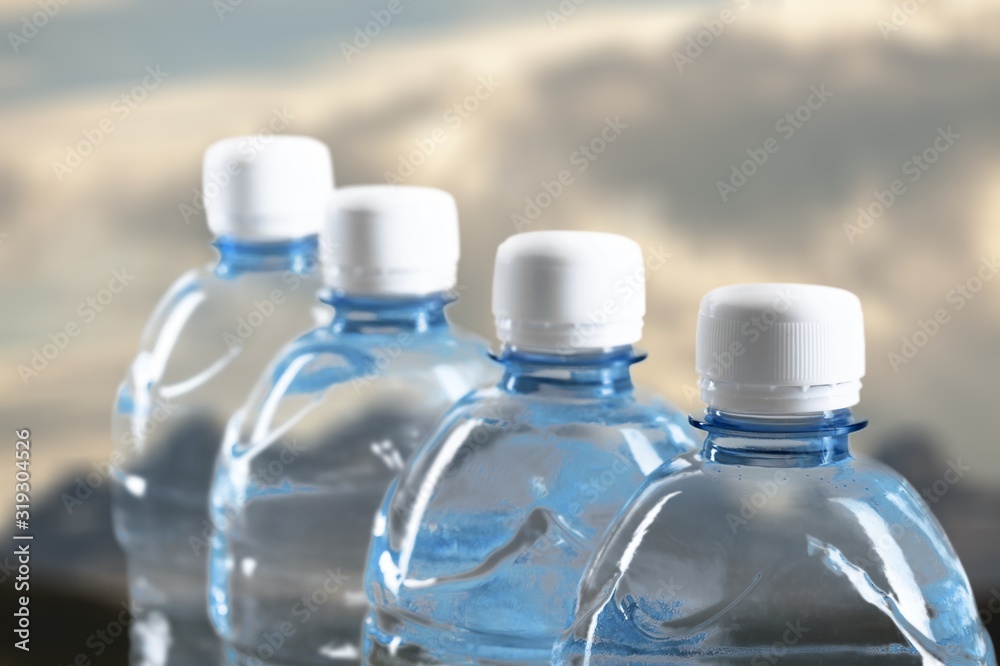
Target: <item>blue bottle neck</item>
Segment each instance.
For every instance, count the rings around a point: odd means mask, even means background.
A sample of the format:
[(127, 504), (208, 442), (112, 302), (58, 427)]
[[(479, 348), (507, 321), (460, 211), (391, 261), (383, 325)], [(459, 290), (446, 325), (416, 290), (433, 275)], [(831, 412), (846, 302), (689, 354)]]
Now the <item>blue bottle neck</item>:
[(295, 239), (272, 241), (254, 241), (225, 236), (217, 238), (213, 243), (219, 254), (219, 260), (215, 268), (215, 274), (220, 277), (231, 278), (247, 273), (282, 272), (291, 272), (297, 274), (310, 274), (318, 267), (318, 236), (312, 235)]
[(772, 467), (806, 467), (832, 463), (850, 457), (849, 434), (867, 426), (867, 421), (856, 421), (850, 409), (790, 415), (752, 415), (731, 413), (709, 407), (703, 420), (690, 419), (692, 425), (707, 432), (703, 450), (704, 458), (718, 463)]
[(493, 355), (494, 359), (506, 367), (499, 386), (510, 393), (529, 394), (547, 394), (578, 398), (608, 397), (627, 394), (634, 390), (629, 367), (646, 357), (628, 345), (599, 351), (567, 353), (527, 351), (506, 345), (499, 354)]
[(444, 308), (455, 299), (445, 291), (423, 296), (395, 296), (387, 297), (353, 296), (337, 292), (322, 295), (321, 300), (335, 308), (330, 328), (333, 333), (374, 334), (382, 335), (398, 333), (421, 334), (438, 331), (448, 326)]

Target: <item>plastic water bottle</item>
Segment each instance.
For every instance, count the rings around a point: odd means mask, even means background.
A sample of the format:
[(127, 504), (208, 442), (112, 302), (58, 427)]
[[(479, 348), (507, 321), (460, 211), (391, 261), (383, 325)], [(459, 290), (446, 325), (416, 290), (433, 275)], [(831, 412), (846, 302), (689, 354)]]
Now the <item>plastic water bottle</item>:
[(371, 186), (340, 189), (335, 195), (326, 232), (328, 304), (335, 311), (332, 324), (310, 332), (286, 348), (259, 383), (242, 416), (235, 419), (223, 450), (213, 489), (213, 519), (218, 529), (212, 555), (210, 608), (215, 626), (226, 642), (229, 664), (323, 664), (360, 662), (361, 629), (366, 610), (362, 576), (373, 519), (389, 485), (447, 408), (475, 387), (496, 380), (483, 343), (448, 323), (444, 309), (454, 298), (459, 250), (457, 207), (451, 195), (431, 188)]
[(643, 256), (639, 245), (621, 236), (601, 233), (557, 231), (518, 234), (498, 248), (494, 278), (493, 308), (503, 349), (496, 358), (505, 371), (498, 385), (471, 393), (452, 409), (391, 490), (376, 521), (366, 573), (367, 592), (373, 609), (366, 623), (365, 659), (368, 664), (548, 664), (553, 643), (572, 622), (577, 585), (586, 563), (611, 520), (648, 474), (679, 453), (692, 449), (695, 440), (681, 416), (659, 399), (637, 395), (630, 377), (630, 366), (644, 357), (630, 346), (641, 337), (645, 305)]
[(991, 642), (980, 623), (967, 577), (943, 531), (913, 488), (901, 477), (876, 462), (852, 455), (848, 436), (866, 425), (852, 415), (864, 372), (864, 339), (861, 306), (854, 294), (834, 288), (810, 285), (757, 284), (725, 287), (710, 292), (701, 303), (696, 354), (702, 399), (709, 406), (698, 426), (708, 433), (702, 451), (681, 457), (650, 479), (617, 523), (582, 580), (577, 623), (555, 651), (554, 664), (882, 664), (995, 665)]
[(146, 327), (139, 352), (131, 364), (113, 410), (113, 430), (117, 448), (113, 489), (113, 515), (116, 535), (127, 555), (131, 596), (137, 616), (131, 628), (131, 664), (146, 666), (196, 666), (219, 663), (221, 651), (208, 619), (205, 603), (209, 546), (208, 497), (213, 468), (227, 420), (243, 403), (251, 385), (284, 343), (320, 323), (314, 305), (321, 279), (317, 261), (317, 235), (332, 185), (332, 169), (327, 147), (307, 137), (238, 137), (216, 143), (206, 151), (204, 167), (205, 209), (220, 258), (215, 265), (184, 274), (161, 300)]

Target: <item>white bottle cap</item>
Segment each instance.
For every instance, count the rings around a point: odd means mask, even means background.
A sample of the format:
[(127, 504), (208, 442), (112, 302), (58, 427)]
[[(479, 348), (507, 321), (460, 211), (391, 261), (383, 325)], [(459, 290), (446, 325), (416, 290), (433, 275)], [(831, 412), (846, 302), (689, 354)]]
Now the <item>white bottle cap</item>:
[(744, 284), (722, 287), (709, 292), (701, 301), (697, 333), (696, 363), (702, 400), (711, 407), (724, 411), (747, 414), (794, 414), (832, 410), (857, 405), (865, 366), (865, 346), (862, 311), (859, 299), (851, 292), (826, 286), (793, 284)]
[(576, 351), (597, 350), (634, 343), (641, 338), (645, 308), (645, 276), (643, 254), (638, 244), (628, 238), (614, 234), (578, 231), (539, 231), (516, 235), (505, 240), (497, 250), (493, 287), (493, 310), (499, 339), (512, 346), (531, 350), (552, 351)]
[(355, 295), (423, 295), (450, 290), (455, 286), (460, 251), (457, 203), (449, 193), (435, 188), (408, 186), (369, 185), (338, 189), (332, 196), (322, 242), (327, 287)]
[(212, 144), (205, 152), (203, 167), (203, 195), (209, 228), (218, 236), (230, 236), (253, 240), (282, 240), (299, 238), (319, 233), (333, 182), (331, 156), (325, 144), (310, 137), (283, 135), (233, 137)]

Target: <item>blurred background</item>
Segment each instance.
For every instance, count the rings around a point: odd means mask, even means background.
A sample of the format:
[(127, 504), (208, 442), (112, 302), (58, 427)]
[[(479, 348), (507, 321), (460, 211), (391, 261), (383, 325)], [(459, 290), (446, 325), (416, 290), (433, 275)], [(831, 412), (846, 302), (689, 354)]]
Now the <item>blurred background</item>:
[[(0, 301), (5, 320), (0, 335), (0, 409), (12, 465), (16, 428), (31, 428), (33, 444), (32, 653), (0, 646), (2, 664), (125, 664), (127, 638), (94, 639), (112, 627), (125, 595), (120, 554), (112, 541), (108, 516), (109, 411), (114, 392), (154, 303), (179, 273), (213, 259), (200, 201), (200, 160), (206, 145), (224, 136), (268, 130), (318, 136), (332, 147), (338, 185), (390, 181), (446, 188), (458, 198), (463, 232), (462, 299), (452, 312), (457, 321), (492, 339), (488, 294), (495, 246), (509, 234), (536, 229), (591, 229), (626, 233), (641, 243), (647, 255), (650, 310), (638, 378), (694, 413), (702, 409), (694, 389), (693, 342), (698, 299), (709, 289), (730, 282), (793, 281), (825, 283), (854, 290), (864, 301), (869, 359), (861, 412), (874, 421), (857, 439), (858, 449), (896, 466), (928, 500), (963, 559), (995, 643), (1000, 627), (1000, 448), (995, 411), (1000, 405), (1000, 0), (634, 2), (603, 0), (479, 3), (450, 0), (401, 0), (401, 10), (385, 19), (388, 0), (271, 2), (167, 0), (7, 0), (0, 5)], [(0, 546), (0, 579), (6, 608), (14, 605), (12, 546)], [(4, 472), (0, 509), (13, 515), (14, 481)], [(59, 333), (73, 323), (80, 331), (63, 346)]]

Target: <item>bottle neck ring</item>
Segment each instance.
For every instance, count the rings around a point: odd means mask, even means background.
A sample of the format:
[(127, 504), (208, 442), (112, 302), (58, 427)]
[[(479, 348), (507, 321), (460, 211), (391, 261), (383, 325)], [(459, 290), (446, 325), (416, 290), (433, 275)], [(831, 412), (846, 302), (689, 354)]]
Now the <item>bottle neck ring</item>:
[(506, 367), (500, 383), (501, 388), (511, 393), (532, 394), (560, 394), (576, 397), (607, 397), (631, 393), (634, 389), (629, 367), (645, 359), (646, 354), (628, 345), (584, 352), (568, 352), (552, 350), (531, 350), (505, 345), (499, 352), (491, 353), (492, 358)]
[(707, 433), (703, 451), (704, 458), (714, 462), (771, 466), (806, 466), (830, 463), (850, 456), (849, 435), (865, 427), (868, 421), (856, 419), (849, 408), (801, 414), (769, 415), (733, 413), (709, 406), (703, 419), (690, 418), (691, 425)]
[(351, 295), (338, 291), (330, 291), (321, 296), (321, 300), (334, 308), (334, 314), (330, 328), (336, 333), (375, 334), (421, 334), (448, 326), (445, 309), (456, 298), (445, 291), (421, 296), (367, 296)]
[(253, 241), (227, 236), (221, 236), (212, 243), (219, 254), (219, 260), (215, 268), (215, 274), (220, 277), (231, 278), (247, 273), (257, 273), (285, 271), (297, 274), (309, 274), (318, 268), (318, 236), (312, 235), (294, 239), (275, 241)]

